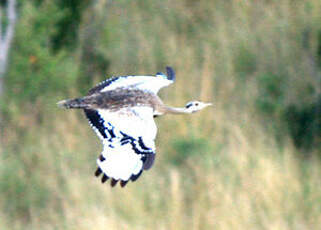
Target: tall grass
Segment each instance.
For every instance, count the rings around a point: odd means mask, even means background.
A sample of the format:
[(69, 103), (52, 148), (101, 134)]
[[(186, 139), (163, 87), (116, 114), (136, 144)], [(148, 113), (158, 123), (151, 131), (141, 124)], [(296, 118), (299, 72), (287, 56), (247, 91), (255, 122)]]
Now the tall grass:
[[(98, 52), (110, 61), (110, 72), (118, 75), (154, 73), (163, 69), (165, 65), (172, 65), (177, 71), (177, 82), (160, 93), (167, 105), (182, 105), (191, 98), (214, 102), (214, 107), (190, 116), (167, 116), (156, 120), (159, 127), (156, 164), (135, 183), (129, 183), (125, 189), (118, 187), (112, 189), (94, 178), (95, 160), (101, 150), (100, 144), (80, 111), (61, 111), (55, 108), (53, 96), (50, 106), (39, 96), (39, 104), (25, 104), (24, 113), (14, 113), (5, 128), (0, 155), (0, 229), (241, 229), (317, 229), (321, 223), (320, 162), (315, 153), (309, 158), (300, 157), (286, 131), (274, 123), (272, 118), (279, 118), (285, 106), (313, 103), (320, 92), (320, 70), (316, 53), (319, 42), (321, 6), (320, 1), (213, 1), (119, 1), (111, 2), (100, 0), (86, 15), (81, 26), (84, 38), (90, 23), (98, 25), (100, 33), (92, 49)], [(103, 76), (91, 76), (98, 81)], [(78, 95), (71, 88), (71, 94)]]

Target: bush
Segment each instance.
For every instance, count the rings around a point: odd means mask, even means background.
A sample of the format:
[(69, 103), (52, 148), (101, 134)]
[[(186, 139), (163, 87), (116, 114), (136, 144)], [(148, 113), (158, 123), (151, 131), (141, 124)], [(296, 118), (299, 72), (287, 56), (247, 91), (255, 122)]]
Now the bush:
[(179, 166), (185, 163), (187, 159), (194, 157), (198, 157), (204, 153), (209, 151), (209, 140), (201, 138), (191, 137), (192, 138), (182, 139), (174, 139), (171, 144), (171, 148), (172, 147), (174, 151), (171, 151), (171, 154), (168, 154), (168, 162), (169, 162), (175, 165)]
[(296, 147), (306, 150), (313, 150), (313, 148), (320, 148), (321, 146), (321, 96), (320, 96), (316, 102), (312, 104), (300, 107), (293, 105), (291, 105), (285, 109), (285, 113), (284, 120), (286, 123), (291, 137)]
[(17, 25), (15, 37), (11, 52), (10, 67), (5, 79), (6, 96), (8, 100), (13, 101), (19, 104), (29, 102), (35, 102), (38, 98), (46, 99), (50, 95), (56, 94), (58, 91), (66, 94), (69, 90), (69, 86), (75, 83), (77, 71), (77, 65), (73, 57), (64, 50), (59, 50), (53, 51), (52, 37), (57, 35), (57, 24), (64, 15), (55, 4), (50, 1), (46, 1), (37, 7), (30, 2), (24, 2), (21, 7), (20, 16), (20, 20)]

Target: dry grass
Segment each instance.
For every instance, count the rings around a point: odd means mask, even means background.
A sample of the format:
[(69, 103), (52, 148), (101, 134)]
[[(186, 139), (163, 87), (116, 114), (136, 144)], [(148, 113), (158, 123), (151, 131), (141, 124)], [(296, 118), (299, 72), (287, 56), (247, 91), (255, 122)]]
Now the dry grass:
[[(95, 159), (101, 148), (87, 126), (81, 125), (84, 120), (73, 113), (58, 112), (58, 118), (65, 119), (62, 126), (60, 121), (49, 135), (45, 129), (30, 130), (34, 137), (33, 144), (25, 143), (27, 147), (20, 151), (24, 169), (16, 169), (17, 177), (30, 183), (37, 180), (39, 184), (28, 184), (29, 189), (15, 199), (22, 201), (27, 200), (26, 210), (16, 210), (11, 215), (5, 212), (1, 214), (8, 222), (3, 224), (9, 229), (40, 229), (88, 229), (94, 227), (98, 229), (240, 229), (314, 229), (320, 224), (320, 167), (316, 161), (307, 162), (307, 166), (294, 155), (295, 151), (289, 143), (282, 152), (263, 133), (250, 141), (241, 132), (231, 138), (230, 145), (224, 145), (222, 150), (215, 152), (215, 144), (186, 160), (178, 166), (166, 161), (166, 154), (171, 154), (162, 142), (157, 143), (160, 147), (156, 164), (152, 170), (144, 174), (142, 178), (134, 183), (130, 183), (124, 190), (119, 187), (113, 189), (103, 184), (92, 175), (95, 167)], [(2, 196), (1, 203), (5, 203), (6, 196)], [(34, 160), (27, 159), (31, 154)], [(1, 160), (2, 167), (7, 163)], [(303, 167), (308, 167), (304, 173)], [(240, 129), (235, 125), (234, 130)], [(12, 220), (15, 228), (11, 227)]]
[[(103, 33), (96, 48), (112, 60), (110, 72), (120, 74), (140, 74), (153, 73), (166, 65), (172, 65), (177, 71), (177, 83), (161, 93), (166, 103), (180, 106), (193, 97), (214, 102), (214, 107), (189, 117), (170, 116), (158, 119), (159, 135), (157, 140), (158, 154), (155, 166), (135, 183), (129, 183), (126, 189), (117, 188), (111, 189), (94, 178), (95, 160), (100, 151), (100, 144), (79, 111), (62, 111), (52, 107), (43, 111), (30, 111), (16, 117), (6, 129), (6, 138), (2, 142), (5, 148), (1, 150), (0, 167), (1, 171), (0, 224), (3, 229), (219, 229), (317, 229), (321, 224), (320, 165), (318, 159), (300, 159), (290, 140), (280, 148), (271, 133), (267, 132), (254, 108), (254, 100), (258, 96), (257, 77), (260, 73), (268, 71), (282, 73), (288, 76), (286, 103), (308, 99), (303, 95), (298, 95), (297, 89), (304, 84), (313, 83), (317, 92), (321, 92), (315, 76), (316, 64), (310, 52), (316, 49), (315, 30), (310, 30), (309, 49), (304, 49), (300, 42), (302, 31), (308, 28), (320, 28), (321, 2), (316, 0), (304, 1), (261, 1), (253, 3), (249, 1), (163, 1), (156, 3), (145, 1), (115, 1), (107, 4), (107, 20), (102, 29)], [(88, 18), (99, 10), (104, 13), (105, 1), (99, 1), (101, 5), (93, 12), (88, 12)], [(49, 114), (41, 123), (34, 117), (34, 113)], [(196, 152), (190, 152), (186, 143), (196, 142)], [(183, 159), (176, 157), (187, 153)], [(175, 164), (168, 159), (178, 159)]]

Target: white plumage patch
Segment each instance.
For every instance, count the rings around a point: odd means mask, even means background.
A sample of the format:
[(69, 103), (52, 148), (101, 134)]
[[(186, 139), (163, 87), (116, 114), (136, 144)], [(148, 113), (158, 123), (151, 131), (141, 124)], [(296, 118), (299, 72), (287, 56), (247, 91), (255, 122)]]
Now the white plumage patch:
[(158, 131), (153, 119), (153, 109), (149, 107), (133, 107), (131, 108), (123, 108), (116, 112), (111, 112), (107, 110), (100, 109), (96, 110), (85, 110), (85, 113), (92, 127), (103, 143), (103, 151), (97, 160), (98, 168), (96, 175), (103, 173), (102, 181), (104, 182), (109, 178), (113, 178), (112, 185), (116, 183), (115, 181), (121, 180), (121, 185), (126, 184), (128, 180), (136, 180), (143, 170), (149, 169), (153, 163), (155, 155), (155, 145), (154, 140)]
[(143, 166), (142, 155), (135, 152), (130, 144), (120, 145), (122, 144), (114, 145), (114, 148), (108, 148), (110, 147), (105, 148), (102, 154), (105, 160), (97, 159), (97, 163), (100, 168), (107, 176), (115, 179), (116, 180), (121, 180), (125, 181), (129, 180), (132, 175), (136, 175), (142, 170)]
[(160, 89), (169, 85), (173, 83), (173, 81), (167, 79), (166, 75), (160, 74), (159, 74), (155, 76), (126, 76), (109, 79), (110, 83), (106, 87), (102, 88), (100, 92), (104, 92), (116, 89), (116, 88), (123, 87), (127, 88), (134, 87), (138, 89), (150, 91), (156, 94), (157, 94)]

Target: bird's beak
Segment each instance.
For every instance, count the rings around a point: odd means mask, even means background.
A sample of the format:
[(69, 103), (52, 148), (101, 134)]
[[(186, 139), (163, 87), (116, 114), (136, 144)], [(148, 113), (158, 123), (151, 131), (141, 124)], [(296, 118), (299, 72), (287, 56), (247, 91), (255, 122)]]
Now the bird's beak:
[(211, 103), (205, 103), (205, 107), (210, 106), (214, 105)]

